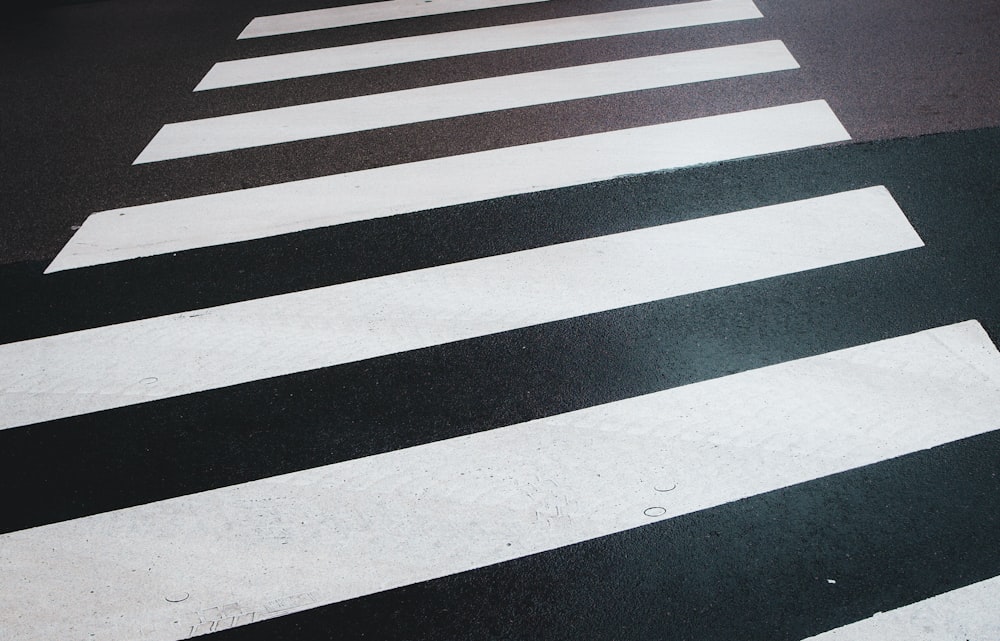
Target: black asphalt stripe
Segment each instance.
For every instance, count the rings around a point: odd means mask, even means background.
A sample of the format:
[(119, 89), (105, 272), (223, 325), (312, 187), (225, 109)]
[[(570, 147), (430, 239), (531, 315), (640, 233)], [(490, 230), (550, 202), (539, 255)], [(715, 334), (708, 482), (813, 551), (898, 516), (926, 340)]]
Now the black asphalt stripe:
[(1000, 431), (979, 436), (632, 530), (512, 561), (217, 633), (219, 641), (353, 639), (463, 641), (508, 639), (622, 641), (692, 640), (794, 641), (1000, 574), (1000, 513), (995, 502), (1000, 489)]

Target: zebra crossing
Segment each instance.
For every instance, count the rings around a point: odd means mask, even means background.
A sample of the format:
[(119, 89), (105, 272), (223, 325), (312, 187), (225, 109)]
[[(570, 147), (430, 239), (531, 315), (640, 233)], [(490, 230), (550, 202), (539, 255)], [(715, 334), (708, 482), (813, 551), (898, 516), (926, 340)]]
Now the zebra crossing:
[[(846, 139), (848, 135), (824, 102), (807, 103), (638, 128), (396, 165), (288, 183), (112, 210), (91, 215), (46, 270), (49, 272), (314, 228), (610, 179), (619, 176), (756, 155)], [(342, 204), (334, 211), (326, 204), (332, 199)], [(381, 191), (384, 184), (393, 184), (392, 193)], [(463, 181), (453, 179), (460, 171)]]
[(335, 135), (425, 121), (585, 98), (794, 68), (798, 65), (779, 41), (670, 54), (469, 81), (232, 115), (164, 126), (136, 160), (137, 164)]
[[(706, 218), (339, 285), (17, 343), (0, 348), (10, 372), (0, 383), (15, 396), (1, 429), (361, 360), (541, 324), (797, 271), (918, 247), (923, 245), (886, 190), (875, 188), (813, 200)], [(53, 373), (47, 354), (57, 353), (63, 368)], [(78, 394), (81, 389), (101, 389), (101, 394)], [(786, 254), (793, 242), (798, 251)], [(200, 363), (194, 371), (186, 364)]]
[[(373, 384), (399, 365), (483, 350), (502, 360), (501, 342), (579, 331), (584, 353), (601, 347), (588, 336), (607, 318), (699, 296), (725, 297), (751, 284), (779, 294), (796, 274), (820, 280), (844, 266), (923, 252), (924, 242), (886, 186), (869, 183), (839, 192), (702, 215), (309, 288), (0, 344), (0, 437), (11, 452), (42, 451), (46, 443), (89, 441), (68, 478), (80, 497), (11, 513), (0, 537), (0, 566), (14, 590), (0, 590), (9, 638), (179, 639), (210, 633), (273, 636), (280, 621), (309, 626), (337, 606), (382, 608), (401, 591), (535, 563), (638, 531), (649, 533), (731, 504), (845, 478), (863, 467), (906, 466), (914, 455), (969, 439), (989, 438), (1000, 417), (1000, 353), (973, 317), (738, 368), (725, 363), (715, 375), (573, 403), (541, 405), (528, 419), (404, 429), (377, 420), (327, 452), (307, 434), (276, 434), (289, 442), (278, 461), (254, 441), (270, 418), (240, 413), (238, 405), (271, 388), (290, 398), (270, 416), (311, 411), (294, 399), (327, 397), (316, 442), (330, 443), (342, 407), (360, 401), (329, 387), (329, 376), (360, 376)], [(415, 214), (451, 207), (488, 207), (490, 201), (849, 141), (830, 104), (821, 99), (503, 148), (98, 212), (88, 218), (46, 270), (47, 277), (155, 259), (184, 262), (193, 251), (381, 220), (390, 228)], [(425, 87), (164, 125), (134, 163), (154, 163), (475, 113), (799, 69), (788, 50), (776, 40)], [(632, 29), (663, 30), (763, 17), (751, 1), (710, 0), (622, 11), (622, 22), (579, 17), (493, 27), (496, 39), (458, 32), (442, 33), (443, 56), (510, 49), (570, 38), (612, 37)], [(411, 3), (393, 1), (255, 19), (239, 37), (244, 39), (517, 3)], [(195, 91), (338, 72), (337, 48), (284, 56), (271, 67), (246, 60), (215, 66)], [(108, 484), (85, 478), (87, 466), (109, 464), (142, 423), (147, 453), (159, 438), (178, 438), (185, 449), (157, 451), (150, 460), (176, 464), (199, 478), (183, 480), (125, 464), (137, 482)], [(910, 603), (892, 614), (823, 632), (836, 639), (875, 624), (888, 639), (940, 600), (996, 591), (994, 579), (962, 582), (958, 591)], [(236, 459), (211, 470), (212, 435), (197, 460), (195, 432), (218, 432), (240, 442)], [(232, 427), (200, 422), (192, 403), (237, 416)], [(408, 433), (373, 448), (357, 444), (371, 428)], [(367, 48), (388, 53), (380, 65), (402, 62), (389, 40)], [(406, 406), (410, 401), (390, 388), (379, 401)], [(462, 357), (457, 376), (479, 365)]]
[(254, 18), (240, 34), (238, 39), (272, 36), (321, 29), (325, 29), (391, 20), (433, 15), (459, 11), (468, 11), (544, 1), (548, 0), (441, 0), (431, 3), (408, 0), (391, 0), (384, 2), (352, 5), (258, 17)]
[(868, 619), (813, 637), (814, 641), (832, 641), (850, 639), (890, 638), (895, 639), (978, 638), (991, 638), (1000, 625), (1000, 617), (996, 616), (994, 605), (998, 579), (993, 578), (884, 614), (880, 613)]
[[(49, 587), (71, 578), (73, 583), (96, 582), (107, 586), (105, 597), (119, 604), (116, 614), (132, 621), (169, 621), (177, 609), (160, 593), (166, 584), (220, 603), (239, 584), (243, 607), (268, 602), (267, 595), (311, 585), (309, 605), (341, 601), (639, 527), (651, 520), (676, 516), (979, 433), (996, 425), (995, 397), (1000, 365), (988, 337), (973, 322), (802, 360), (542, 420), (68, 522), (9, 537), (4, 547), (14, 562), (14, 573), (32, 576), (41, 594), (22, 593), (22, 598), (48, 602), (54, 630), (71, 628), (93, 605), (49, 593)], [(935, 371), (937, 384), (909, 385), (909, 371)], [(226, 563), (203, 576), (205, 556), (226, 558)], [(148, 630), (149, 638), (171, 638), (171, 630)], [(105, 550), (108, 538), (129, 543)], [(72, 551), (40, 556), (39, 549)], [(133, 572), (156, 558), (155, 568)], [(749, 451), (756, 455), (752, 466), (743, 459)], [(875, 374), (857, 375), (877, 364)], [(902, 386), (907, 394), (885, 394)], [(206, 626), (192, 620), (194, 633)], [(802, 423), (816, 428), (803, 434)]]
[(533, 23), (506, 25), (419, 36), (237, 60), (215, 64), (196, 87), (196, 91), (279, 80), (478, 53), (670, 29), (723, 22), (760, 18), (761, 14), (749, 0), (705, 0), (705, 1), (539, 21)]

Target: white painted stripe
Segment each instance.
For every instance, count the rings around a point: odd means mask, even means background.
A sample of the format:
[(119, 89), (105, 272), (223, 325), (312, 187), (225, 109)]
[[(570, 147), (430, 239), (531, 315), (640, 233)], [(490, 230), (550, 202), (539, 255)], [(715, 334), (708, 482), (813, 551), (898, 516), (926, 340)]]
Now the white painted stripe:
[(7, 613), (10, 638), (37, 640), (78, 638), (81, 629), (103, 639), (171, 640), (445, 576), (595, 538), (896, 457), (996, 429), (1000, 415), (1000, 356), (979, 323), (971, 321), (490, 431), (0, 536), (0, 611)]
[(546, 0), (432, 0), (387, 0), (382, 1), (259, 17), (254, 18), (237, 38), (243, 39), (279, 35), (394, 20), (477, 10), (540, 2)]
[(797, 68), (798, 64), (779, 40), (731, 46), (488, 78), (216, 117), (164, 125), (134, 162), (136, 164), (315, 138), (405, 124), (577, 99)]
[(512, 195), (587, 183), (623, 176), (782, 151), (850, 139), (826, 103), (817, 101), (512, 147), (248, 189), (92, 213), (49, 266), (45, 273), (252, 239)]
[(410, 37), (376, 42), (311, 50), (223, 62), (215, 64), (196, 87), (195, 91), (242, 85), (485, 52), (685, 27), (697, 25), (758, 18), (762, 16), (750, 0), (708, 0), (710, 1), (605, 13)]
[(808, 641), (953, 641), (988, 640), (1000, 638), (1000, 577), (995, 577), (885, 613), (878, 613), (870, 618), (812, 637)]
[(86, 413), (441, 344), (705, 290), (923, 246), (919, 238), (885, 187), (873, 188), (710, 217), (205, 309), (20, 342), (0, 346), (0, 428)]

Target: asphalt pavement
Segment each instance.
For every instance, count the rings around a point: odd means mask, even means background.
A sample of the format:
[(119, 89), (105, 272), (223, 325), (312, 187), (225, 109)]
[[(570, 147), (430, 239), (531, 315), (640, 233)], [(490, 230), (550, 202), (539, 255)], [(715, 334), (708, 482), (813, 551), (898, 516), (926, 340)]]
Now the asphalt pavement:
[[(551, 0), (238, 40), (254, 17), (322, 8), (315, 0), (104, 1), (25, 10), (0, 28), (0, 128), (5, 152), (0, 157), (0, 449), (0, 594), (0, 639), (178, 639), (208, 633), (239, 639), (740, 639), (998, 638), (1000, 623), (987, 605), (928, 615), (921, 605), (983, 584), (992, 596), (1000, 569), (1000, 402), (1000, 55), (1000, 6), (981, 0), (947, 3), (754, 0), (762, 17), (461, 55), (201, 91), (193, 88), (218, 62), (427, 35), (683, 3), (642, 0)], [(682, 160), (715, 142), (679, 139), (681, 161), (658, 170), (461, 200), (337, 222), (299, 222), (293, 230), (163, 252), (137, 238), (141, 256), (52, 271), (52, 262), (101, 211), (142, 221), (148, 204), (260, 188), (276, 187), (404, 165), (424, 167), (428, 193), (476, 182), (471, 170), (435, 175), (436, 160), (824, 100), (850, 137), (709, 161)], [(798, 68), (612, 93), (133, 164), (165, 124), (774, 39), (784, 44)], [(835, 259), (614, 304), (572, 300), (614, 294), (634, 283), (687, 278), (683, 260), (663, 274), (622, 273), (592, 257), (574, 273), (547, 272), (509, 284), (518, 261), (616, 238), (877, 187), (886, 189), (921, 246), (865, 249), (858, 259)], [(703, 391), (708, 401), (662, 423), (690, 426), (660, 441), (642, 431), (640, 413), (617, 425), (581, 417), (578, 431), (537, 445), (579, 455), (542, 457), (546, 473), (514, 446), (502, 463), (474, 463), (504, 449), (488, 441), (547, 431), (600, 408)], [(326, 318), (366, 306), (367, 286), (431, 287), (446, 275), (495, 259), (513, 264), (429, 303), (357, 317), (354, 328)], [(719, 235), (699, 250), (669, 237), (663, 246), (634, 245), (633, 252), (749, 253)], [(490, 299), (537, 287), (540, 294), (492, 331)], [(841, 241), (791, 238), (759, 259), (810, 254)], [(771, 379), (752, 395), (742, 381), (799, 364), (818, 369)], [(581, 478), (599, 475), (602, 457), (622, 478), (599, 482), (591, 507)], [(349, 209), (350, 190), (325, 194), (323, 208)], [(913, 335), (928, 350), (877, 351)], [(375, 200), (404, 187), (375, 175)], [(788, 419), (786, 435), (748, 436)], [(468, 444), (467, 471), (446, 450)], [(848, 240), (878, 234), (829, 225)], [(190, 383), (217, 366), (223, 383)], [(500, 480), (459, 479), (486, 469)], [(472, 100), (458, 88), (443, 103)], [(425, 486), (419, 459), (436, 472)], [(614, 450), (638, 433), (636, 450)], [(557, 484), (575, 478), (579, 495)]]

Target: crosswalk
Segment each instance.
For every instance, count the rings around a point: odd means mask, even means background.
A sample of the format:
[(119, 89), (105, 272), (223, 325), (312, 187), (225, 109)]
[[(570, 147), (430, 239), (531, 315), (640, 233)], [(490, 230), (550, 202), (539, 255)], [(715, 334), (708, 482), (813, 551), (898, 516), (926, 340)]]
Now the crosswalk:
[[(995, 427), (1000, 362), (989, 339), (976, 323), (966, 323), (605, 405), (453, 439), (63, 523), (8, 537), (5, 547), (15, 574), (31, 575), (38, 594), (22, 591), (19, 597), (46, 603), (44, 617), (54, 633), (86, 617), (93, 604), (71, 593), (49, 594), (51, 584), (106, 584), (104, 598), (119, 604), (116, 614), (132, 621), (169, 621), (177, 609), (158, 592), (170, 584), (209, 602), (226, 600), (234, 584), (240, 586), (243, 619), (264, 618), (258, 610), (279, 585), (279, 593), (309, 585), (310, 605), (336, 602), (564, 546), (739, 499), (973, 435)], [(214, 556), (227, 560), (205, 575), (199, 571)], [(171, 629), (150, 630), (147, 638), (172, 639)], [(913, 386), (912, 373), (934, 372), (934, 376)], [(129, 543), (105, 549), (108, 538)], [(68, 551), (39, 555), (39, 549)]]
[[(769, 153), (848, 139), (848, 135), (824, 101), (812, 102), (617, 131), (390, 166), (251, 189), (220, 193), (91, 214), (48, 268), (49, 272), (302, 230), (610, 179), (620, 176)], [(394, 186), (387, 194), (382, 187), (388, 183)], [(328, 206), (331, 200), (340, 204), (335, 210)]]
[(698, 2), (596, 14), (411, 37), (375, 42), (296, 52), (216, 63), (196, 87), (196, 91), (294, 78), (478, 53), (582, 40), (748, 19), (760, 18), (761, 14), (749, 0), (707, 0)]
[(392, 20), (499, 7), (548, 0), (438, 0), (432, 3), (415, 0), (389, 0), (385, 2), (361, 4), (258, 17), (252, 20), (238, 37), (241, 39), (263, 37)]
[(797, 64), (781, 42), (764, 42), (579, 66), (483, 79), (232, 115), (165, 125), (136, 159), (137, 164), (336, 135), (405, 124), (586, 98), (796, 68)]
[[(921, 246), (921, 241), (885, 189), (873, 189), (717, 216), (250, 301), (28, 341), (0, 347), (8, 372), (0, 382), (11, 396), (10, 410), (0, 428), (13, 427), (361, 360), (614, 309)], [(52, 354), (59, 354), (60, 371), (52, 370)]]
[[(873, 181), (804, 198), (660, 219), (613, 233), (581, 229), (559, 240), (472, 256), (207, 306), (178, 299), (175, 312), (80, 327), (0, 344), (0, 443), (11, 488), (38, 482), (38, 500), (4, 511), (0, 537), (0, 639), (181, 639), (202, 635), (316, 638), (661, 638), (632, 619), (677, 603), (682, 576), (714, 572), (696, 567), (705, 543), (683, 545), (683, 527), (749, 506), (777, 519), (772, 502), (787, 496), (864, 496), (858, 474), (887, 487), (914, 466), (932, 465), (958, 443), (991, 439), (1000, 421), (1000, 352), (974, 317), (817, 343), (793, 355), (731, 359), (709, 345), (668, 336), (683, 316), (733, 306), (756, 290), (778, 305), (800, 282), (827, 284), (851, 268), (868, 275), (927, 247), (888, 188)], [(813, 99), (681, 119), (125, 207), (92, 213), (46, 269), (46, 279), (134, 268), (154, 259), (181, 264), (216, 248), (332, 229), (351, 237), (358, 223), (378, 221), (388, 230), (461, 212), (488, 211), (505, 198), (550, 198), (603, 184), (623, 184), (631, 193), (678, 170), (847, 142), (850, 138), (824, 95)], [(562, 104), (570, 109), (593, 98), (621, 100), (640, 92), (801, 70), (782, 40), (774, 39), (574, 65), (166, 123), (133, 161), (153, 165), (431, 121)], [(675, 31), (768, 18), (749, 0), (704, 0), (600, 12), (218, 62), (193, 89), (197, 94), (258, 84), (275, 93), (291, 78), (322, 80), (344, 71), (650, 32), (669, 38)], [(849, 615), (813, 596), (828, 611), (794, 638), (961, 638), (998, 629), (986, 606), (998, 592), (995, 577), (963, 575), (905, 598), (868, 596)], [(253, 18), (238, 38), (246, 40), (469, 11), (483, 12), (547, 0), (388, 1)], [(535, 573), (573, 576), (583, 592), (570, 606), (545, 606), (549, 585)], [(623, 326), (620, 339), (670, 347), (617, 363), (611, 326)], [(761, 536), (736, 529), (713, 554), (732, 563)], [(569, 342), (600, 375), (601, 385), (557, 358)], [(613, 604), (588, 600), (637, 573), (646, 577)], [(510, 380), (523, 378), (530, 408), (504, 410)], [(806, 593), (839, 585), (832, 575), (787, 579)], [(606, 612), (588, 634), (566, 619)], [(605, 198), (594, 216), (614, 218), (622, 204)], [(690, 598), (711, 600), (711, 587), (686, 585)], [(765, 331), (749, 316), (738, 321), (749, 337)], [(517, 624), (480, 610), (495, 602), (498, 612), (517, 613)], [(663, 204), (635, 197), (647, 211)], [(642, 585), (674, 586), (667, 594)]]
[(814, 641), (844, 641), (852, 639), (897, 639), (928, 640), (947, 638), (991, 638), (1000, 626), (1000, 615), (996, 613), (995, 602), (998, 578), (993, 578), (886, 613), (879, 613), (868, 619), (810, 638)]

